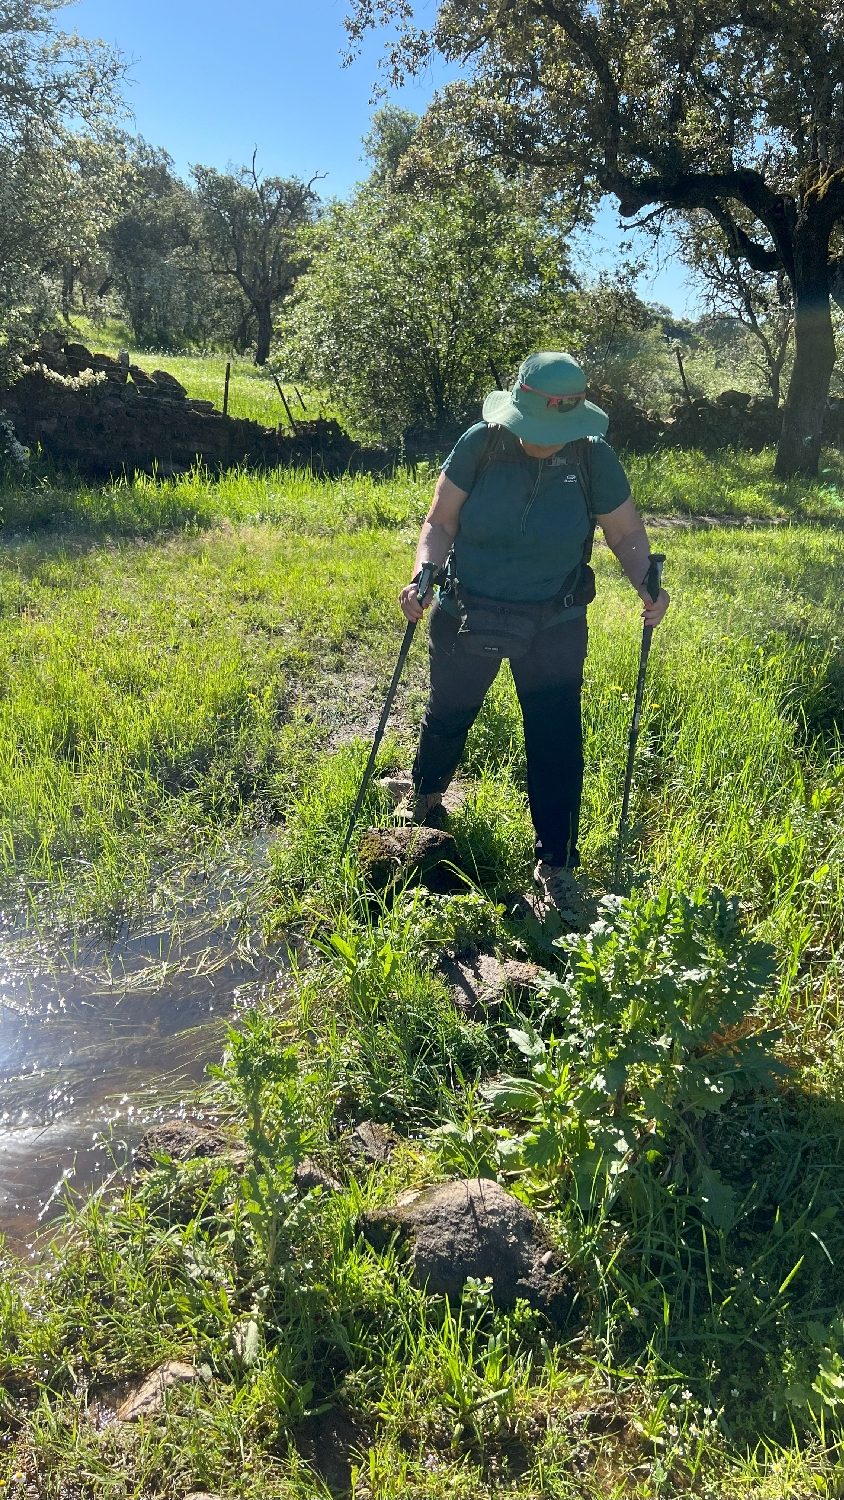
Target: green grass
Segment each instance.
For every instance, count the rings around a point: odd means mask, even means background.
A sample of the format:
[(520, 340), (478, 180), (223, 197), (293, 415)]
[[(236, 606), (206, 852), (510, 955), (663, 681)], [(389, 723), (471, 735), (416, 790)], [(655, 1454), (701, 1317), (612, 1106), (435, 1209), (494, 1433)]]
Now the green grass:
[[(297, 938), (311, 957), (286, 997), (249, 1022), (214, 1087), (248, 1153), (242, 1161), (172, 1165), (74, 1208), (44, 1268), (6, 1263), (0, 1283), (0, 1482), (12, 1497), (182, 1496), (192, 1489), (284, 1500), (327, 1493), (296, 1446), (303, 1413), (338, 1405), (356, 1425), (356, 1499), (707, 1495), (769, 1497), (842, 1494), (840, 1379), (844, 1181), (840, 1159), (844, 770), (840, 602), (844, 554), (834, 458), (820, 485), (774, 485), (769, 458), (671, 454), (630, 463), (638, 499), (650, 514), (723, 518), (659, 531), (674, 608), (655, 639), (637, 767), (628, 876), (646, 891), (718, 885), (740, 897), (745, 922), (776, 949), (778, 980), (748, 1024), (778, 1026), (780, 1055), (796, 1070), (787, 1088), (722, 1105), (695, 1136), (742, 1206), (731, 1228), (709, 1229), (694, 1188), (656, 1190), (648, 1211), (557, 1202), (551, 1223), (583, 1284), (583, 1320), (560, 1338), (527, 1309), (496, 1314), (476, 1288), (452, 1308), (411, 1288), (399, 1257), (376, 1255), (357, 1233), (361, 1210), (448, 1170), (437, 1126), (472, 1129), (480, 1162), (486, 1118), (478, 1083), (519, 1064), (502, 1023), (464, 1017), (430, 963), (441, 933), (555, 961), (543, 935), (495, 905), (530, 872), (531, 844), (517, 703), (505, 669), (471, 736), (465, 767), (470, 791), (452, 826), (479, 889), (462, 903), (408, 892), (391, 906), (374, 901), (339, 850), (375, 714), (402, 634), (394, 596), (407, 574), (431, 476), (325, 481), (285, 473), (64, 488), (54, 479), (4, 493), (0, 589), (0, 782), (4, 910), (40, 906), (72, 925), (142, 911), (159, 881), (241, 827), (278, 823), (270, 878), (259, 895), (267, 928)], [(608, 887), (636, 665), (639, 613), (610, 556), (599, 547), (586, 690), (585, 883)], [(88, 1400), (170, 1356), (192, 1359), (208, 1377), (170, 1396), (165, 1414), (128, 1429), (89, 1420)], [(405, 1141), (386, 1167), (349, 1171), (332, 1122), (369, 1116), (390, 1122)], [(408, 764), (425, 688), (424, 639), (417, 642), (383, 768)], [(309, 1151), (343, 1178), (343, 1192), (295, 1200), (291, 1169)], [(362, 822), (387, 811), (375, 786)]]
[[(132, 362), (149, 372), (162, 367), (180, 380), (191, 398), (213, 401), (221, 410), (223, 404), (226, 363), (231, 363), (228, 412), (232, 417), (247, 418), (269, 427), (281, 426), (288, 431), (290, 424), (268, 366), (258, 368), (251, 357), (225, 354), (184, 354), (139, 350), (134, 347), (130, 331), (114, 319), (97, 326), (83, 317), (75, 316), (68, 334), (82, 341), (94, 352), (116, 354), (122, 349), (128, 349)], [(303, 409), (292, 383), (282, 378), (282, 386), (294, 419), (312, 420), (319, 416), (337, 416), (336, 411), (320, 392), (302, 384), (298, 387), (305, 404)]]

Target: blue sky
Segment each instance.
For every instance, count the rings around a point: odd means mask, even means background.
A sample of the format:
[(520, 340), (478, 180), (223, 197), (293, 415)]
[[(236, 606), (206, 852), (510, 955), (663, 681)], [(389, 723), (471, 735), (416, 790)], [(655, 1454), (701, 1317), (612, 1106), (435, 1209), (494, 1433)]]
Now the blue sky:
[[(360, 142), (368, 128), (380, 40), (374, 37), (360, 60), (345, 70), (342, 66), (344, 0), (162, 0), (76, 0), (61, 16), (61, 24), (118, 46), (132, 63), (127, 94), (136, 129), (154, 145), (166, 147), (182, 174), (195, 161), (220, 168), (248, 161), (257, 145), (259, 165), (267, 172), (308, 177), (319, 171), (327, 174), (320, 188), (323, 195), (344, 196), (365, 171)], [(688, 310), (689, 292), (677, 267), (668, 265), (652, 277), (643, 277), (639, 294), (682, 312)], [(619, 237), (616, 216), (608, 204), (590, 241), (594, 264), (613, 264)], [(420, 113), (444, 73), (434, 73), (390, 97)], [(432, 0), (427, 0), (417, 11), (423, 23)]]

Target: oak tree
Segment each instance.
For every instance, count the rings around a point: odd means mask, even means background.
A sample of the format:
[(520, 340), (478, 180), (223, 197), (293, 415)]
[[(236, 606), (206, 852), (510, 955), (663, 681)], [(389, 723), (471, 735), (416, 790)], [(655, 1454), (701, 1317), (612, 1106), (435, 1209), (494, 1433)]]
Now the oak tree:
[(348, 26), (353, 50), (369, 26), (393, 24), (387, 62), (393, 80), (424, 67), (436, 52), (464, 68), (464, 77), (443, 90), (423, 128), (457, 135), (507, 170), (530, 172), (556, 190), (570, 189), (586, 204), (613, 193), (623, 217), (701, 209), (721, 228), (740, 260), (754, 271), (787, 277), (795, 306), (795, 353), (776, 466), (779, 475), (816, 471), (835, 349), (829, 296), (844, 297), (844, 7), (841, 0), (441, 0), (432, 29), (419, 31), (404, 0), (353, 0)]
[(237, 172), (221, 173), (212, 168), (199, 165), (191, 168), (204, 223), (204, 242), (211, 271), (216, 276), (233, 279), (249, 303), (257, 324), (256, 364), (263, 365), (270, 355), (274, 313), (289, 295), (307, 263), (301, 231), (313, 221), (318, 203), (313, 187), (314, 177), (308, 184), (296, 178), (263, 177), (257, 172), (254, 155), (251, 165)]
[(782, 268), (776, 275), (755, 270), (738, 254), (734, 242), (708, 214), (700, 209), (675, 220), (674, 228), (681, 255), (702, 292), (711, 326), (726, 322), (734, 332), (744, 331), (747, 342), (757, 353), (752, 361), (778, 405), (781, 399), (784, 375), (792, 342), (794, 311), (790, 285)]

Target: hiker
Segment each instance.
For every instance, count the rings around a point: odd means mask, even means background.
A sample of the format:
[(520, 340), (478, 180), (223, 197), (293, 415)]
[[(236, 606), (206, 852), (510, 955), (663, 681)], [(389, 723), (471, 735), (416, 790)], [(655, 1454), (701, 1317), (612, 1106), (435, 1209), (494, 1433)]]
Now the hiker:
[(461, 757), (469, 731), (504, 658), (509, 658), (523, 717), (531, 814), (535, 832), (536, 882), (546, 903), (570, 905), (574, 889), (583, 770), (580, 690), (587, 647), (586, 608), (595, 595), (594, 575), (588, 564), (595, 521), (644, 604), (643, 621), (656, 627), (666, 614), (670, 596), (662, 589), (653, 603), (644, 586), (651, 549), (620, 461), (603, 439), (609, 417), (585, 398), (585, 376), (575, 360), (561, 351), (533, 353), (522, 365), (511, 392), (496, 390), (483, 402), (483, 421), (467, 429), (444, 462), (416, 551), (416, 579), (424, 562), (449, 566), (446, 580), (419, 605), (413, 582), (400, 592), (404, 617), (415, 622), (430, 605), (430, 692), (413, 769), (412, 817), (416, 822), (434, 821)]

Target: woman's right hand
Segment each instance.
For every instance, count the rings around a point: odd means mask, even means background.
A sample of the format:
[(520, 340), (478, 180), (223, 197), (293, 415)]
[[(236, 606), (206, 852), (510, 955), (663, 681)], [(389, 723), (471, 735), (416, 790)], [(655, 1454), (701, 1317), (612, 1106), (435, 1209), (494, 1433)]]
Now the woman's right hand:
[(416, 623), (422, 619), (424, 612), (431, 604), (433, 597), (433, 588), (428, 589), (421, 606), (417, 597), (417, 582), (412, 582), (403, 588), (399, 596), (400, 607), (406, 619), (411, 622)]

